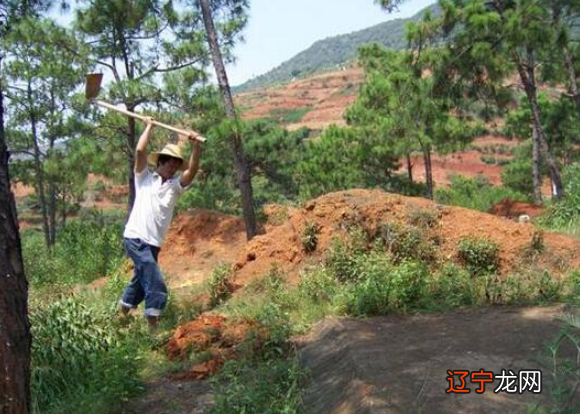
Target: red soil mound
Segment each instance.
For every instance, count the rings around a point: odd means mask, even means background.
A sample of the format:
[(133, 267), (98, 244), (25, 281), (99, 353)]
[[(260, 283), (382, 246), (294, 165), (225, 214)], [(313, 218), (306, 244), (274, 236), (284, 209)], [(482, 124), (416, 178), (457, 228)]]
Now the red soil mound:
[(220, 263), (233, 263), (238, 252), (246, 242), (245, 230), (243, 222), (240, 218), (202, 209), (187, 212), (176, 217), (170, 227), (166, 242), (160, 254), (160, 263), (162, 270), (168, 275), (168, 281), (173, 288), (198, 283), (208, 277), (215, 266)]
[[(234, 323), (219, 315), (203, 314), (194, 320), (178, 327), (166, 348), (166, 353), (169, 358), (174, 360), (178, 359), (185, 360), (191, 352), (206, 352), (208, 356), (206, 360), (193, 366), (187, 371), (174, 374), (173, 379), (186, 380), (200, 380), (216, 373), (227, 360), (238, 358), (238, 348), (251, 334), (259, 332), (258, 328), (245, 321)], [(254, 336), (258, 338), (259, 334)]]
[[(265, 211), (269, 219), (263, 234), (246, 243), (243, 225), (240, 219), (209, 211), (199, 210), (178, 217), (171, 227), (162, 265), (177, 268), (187, 263), (210, 272), (210, 261), (202, 262), (204, 252), (220, 249), (222, 259), (238, 257), (234, 267), (236, 284), (243, 285), (266, 274), (274, 264), (287, 274), (289, 283), (297, 283), (299, 271), (308, 263), (319, 261), (331, 245), (333, 239), (346, 237), (347, 228), (357, 224), (373, 235), (385, 224), (411, 224), (419, 217), (429, 217), (435, 221), (430, 229), (439, 240), (436, 261), (458, 261), (457, 243), (464, 238), (471, 236), (489, 239), (499, 246), (501, 275), (516, 270), (524, 261), (525, 252), (538, 235), (538, 230), (531, 224), (522, 224), (489, 214), (457, 207), (441, 206), (429, 200), (391, 194), (378, 190), (363, 190), (356, 189), (325, 195), (309, 202), (302, 209), (268, 205)], [(181, 326), (176, 330), (167, 347), (167, 355), (173, 359), (185, 359), (190, 351), (207, 352), (207, 359), (189, 370), (175, 375), (175, 379), (202, 379), (216, 372), (226, 360), (237, 357), (241, 345), (252, 332), (254, 350), (267, 335), (261, 328), (244, 321), (233, 323), (221, 316), (204, 314), (195, 320)], [(566, 270), (580, 266), (580, 241), (559, 234), (543, 233), (544, 250), (538, 252), (534, 265), (552, 272), (553, 277), (560, 277)], [(312, 253), (306, 253), (301, 240), (305, 227), (316, 224), (318, 239), (316, 250)]]
[[(298, 281), (298, 272), (307, 261), (316, 260), (330, 247), (333, 238), (345, 236), (345, 227), (349, 224), (357, 223), (374, 235), (381, 224), (396, 223), (408, 224), (415, 213), (425, 211), (437, 218), (436, 232), (440, 242), (437, 253), (437, 260), (457, 260), (457, 243), (463, 238), (472, 236), (488, 239), (498, 244), (500, 251), (501, 272), (505, 274), (516, 269), (522, 262), (522, 257), (538, 230), (532, 224), (521, 224), (489, 214), (457, 207), (441, 206), (429, 200), (389, 194), (379, 190), (349, 190), (325, 195), (306, 204), (304, 208), (288, 210), (286, 223), (268, 228), (266, 234), (258, 236), (244, 246), (236, 263), (236, 282), (242, 284), (267, 272), (275, 263), (288, 274), (290, 282)], [(580, 266), (580, 241), (558, 234), (544, 233), (545, 249), (538, 261), (539, 265), (544, 266), (555, 274), (560, 274), (567, 268)], [(314, 254), (307, 254), (302, 247), (301, 238), (307, 223), (316, 223), (318, 230), (318, 246)]]

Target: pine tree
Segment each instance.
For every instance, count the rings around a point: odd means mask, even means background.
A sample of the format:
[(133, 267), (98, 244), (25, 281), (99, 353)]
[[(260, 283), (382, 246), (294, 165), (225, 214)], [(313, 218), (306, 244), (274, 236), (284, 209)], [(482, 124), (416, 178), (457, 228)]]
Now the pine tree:
[[(0, 50), (0, 369), (2, 373), (0, 377), (0, 414), (26, 414), (31, 411), (30, 400), (30, 348), (31, 344), (30, 325), (28, 318), (28, 285), (24, 271), (18, 223), (14, 197), (10, 186), (9, 157), (4, 126), (4, 85), (2, 81), (3, 54)], [(19, 20), (49, 6), (51, 1), (31, 1), (23, 2), (15, 0), (0, 2), (0, 38), (4, 38)]]
[(535, 156), (533, 161), (534, 188), (534, 201), (541, 204), (540, 153), (546, 162), (553, 186), (552, 190), (554, 198), (561, 198), (564, 194), (559, 166), (549, 147), (545, 131), (542, 125), (542, 116), (538, 103), (538, 68), (545, 51), (553, 45), (553, 33), (550, 29), (548, 10), (537, 0), (505, 1), (460, 0), (460, 1), (440, 1), (444, 13), (437, 22), (439, 38), (446, 43), (446, 63), (437, 75), (441, 87), (450, 90), (455, 90), (457, 97), (477, 98), (482, 101), (494, 100), (501, 105), (505, 103), (506, 91), (503, 83), (513, 71), (517, 73), (527, 99), (530, 105), (532, 117), (532, 138)]
[[(250, 171), (246, 159), (239, 127), (234, 127), (230, 139), (230, 143), (236, 171), (238, 184), (242, 197), (243, 214), (245, 223), (247, 239), (250, 240), (257, 234), (257, 226)], [(225, 68), (216, 30), (214, 24), (213, 13), (208, 0), (199, 0), (199, 4), (201, 9), (209, 46), (219, 86), (223, 99), (227, 117), (235, 125), (237, 118), (233, 100)], [(244, 7), (244, 1), (238, 1), (238, 10), (240, 14)], [(215, 8), (216, 3), (212, 4)]]

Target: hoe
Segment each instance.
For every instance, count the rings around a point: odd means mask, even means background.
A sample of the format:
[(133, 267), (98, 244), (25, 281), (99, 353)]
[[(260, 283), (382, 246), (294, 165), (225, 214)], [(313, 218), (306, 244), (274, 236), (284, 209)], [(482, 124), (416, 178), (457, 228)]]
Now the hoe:
[[(93, 73), (86, 76), (86, 84), (85, 95), (88, 100), (100, 106), (140, 120), (146, 120), (145, 116), (138, 114), (116, 106), (100, 100), (96, 99), (99, 93), (102, 79), (102, 73)], [(182, 135), (189, 136), (190, 131), (183, 130), (154, 120), (152, 123), (157, 126), (164, 128)], [(195, 138), (201, 142), (205, 142), (207, 140), (202, 137)]]

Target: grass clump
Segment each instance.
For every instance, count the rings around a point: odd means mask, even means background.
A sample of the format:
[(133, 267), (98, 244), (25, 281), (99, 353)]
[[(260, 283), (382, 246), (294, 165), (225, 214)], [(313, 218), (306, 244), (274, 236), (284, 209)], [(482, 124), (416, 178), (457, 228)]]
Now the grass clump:
[(457, 246), (458, 254), (459, 258), (467, 268), (471, 274), (475, 276), (496, 273), (499, 269), (499, 247), (496, 243), (486, 239), (472, 237), (468, 237), (461, 240)]
[(23, 232), (22, 239), (24, 262), (27, 276), (32, 286), (40, 288), (57, 285), (85, 284), (111, 273), (119, 264), (124, 255), (122, 247), (122, 221), (116, 218), (111, 221), (103, 215), (93, 215), (82, 220), (70, 220), (66, 227), (59, 232), (56, 243), (51, 250), (46, 247), (41, 233), (34, 231)]
[(142, 390), (138, 377), (139, 353), (135, 351), (135, 338), (121, 331), (115, 324), (111, 312), (85, 305), (85, 298), (72, 296), (53, 301), (44, 306), (33, 309), (30, 316), (33, 336), (32, 354), (31, 389), (34, 412), (51, 413), (76, 412), (97, 413), (110, 411), (118, 402)]
[(480, 211), (487, 211), (494, 205), (507, 198), (517, 201), (527, 201), (527, 197), (521, 193), (504, 186), (494, 186), (485, 176), (479, 176), (472, 179), (457, 175), (451, 176), (451, 187), (444, 189), (437, 189), (435, 195), (436, 201), (441, 204), (459, 206)]
[(233, 285), (231, 280), (233, 275), (231, 266), (226, 264), (222, 264), (213, 269), (210, 284), (210, 302), (209, 304), (211, 308), (215, 307), (223, 303), (229, 299), (233, 292)]
[(377, 242), (384, 245), (385, 250), (394, 257), (395, 262), (401, 262), (405, 260), (412, 260), (429, 262), (434, 260), (436, 256), (436, 246), (433, 240), (428, 237), (424, 230), (411, 226), (407, 226), (396, 223), (387, 223), (380, 226), (377, 233)]
[(313, 222), (307, 222), (302, 233), (301, 237), (301, 241), (303, 249), (306, 253), (311, 253), (315, 251), (317, 247), (318, 241), (318, 236), (319, 228), (317, 223)]

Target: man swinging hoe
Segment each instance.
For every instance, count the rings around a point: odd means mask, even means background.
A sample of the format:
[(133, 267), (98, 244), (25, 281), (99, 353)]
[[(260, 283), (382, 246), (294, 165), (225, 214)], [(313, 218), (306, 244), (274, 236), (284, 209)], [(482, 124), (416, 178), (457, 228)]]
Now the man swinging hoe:
[[(198, 170), (201, 151), (200, 143), (206, 139), (194, 131), (179, 129), (157, 121), (150, 117), (144, 116), (96, 99), (102, 78), (102, 74), (89, 74), (87, 78), (85, 97), (98, 105), (144, 121), (147, 125), (136, 145), (134, 170), (136, 198), (123, 234), (126, 253), (134, 263), (134, 276), (126, 287), (120, 301), (122, 315), (127, 315), (131, 309), (136, 308), (141, 302), (145, 301), (145, 314), (151, 332), (157, 328), (158, 320), (167, 302), (167, 287), (158, 265), (158, 255), (169, 227), (178, 198), (186, 190), (193, 180)], [(160, 151), (147, 154), (147, 149), (154, 124), (175, 132), (182, 137), (187, 137), (192, 144), (190, 160), (185, 160), (178, 145), (168, 144)], [(153, 166), (153, 172), (148, 169), (148, 162)]]
[[(136, 308), (141, 302), (145, 301), (145, 313), (151, 332), (156, 329), (159, 317), (167, 302), (167, 288), (157, 262), (160, 249), (168, 230), (176, 203), (180, 195), (188, 188), (198, 171), (201, 148), (198, 134), (192, 131), (187, 135), (192, 144), (191, 156), (187, 162), (182, 155), (179, 145), (168, 144), (160, 151), (147, 155), (147, 148), (153, 125), (153, 118), (145, 118), (146, 127), (139, 139), (136, 147), (134, 168), (136, 197), (134, 205), (124, 230), (123, 241), (126, 252), (134, 264), (134, 276), (125, 289), (120, 301), (122, 313), (126, 316), (132, 308)], [(155, 171), (150, 171), (147, 166), (148, 162), (153, 165)]]

